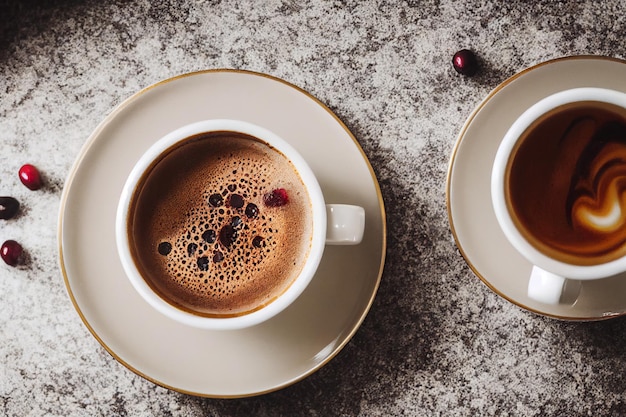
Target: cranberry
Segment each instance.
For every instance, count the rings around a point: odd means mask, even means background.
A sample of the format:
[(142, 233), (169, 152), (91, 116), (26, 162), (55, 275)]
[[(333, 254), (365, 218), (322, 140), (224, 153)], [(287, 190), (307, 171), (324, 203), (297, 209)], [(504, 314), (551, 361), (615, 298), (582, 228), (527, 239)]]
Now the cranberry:
[(463, 75), (470, 76), (474, 75), (478, 69), (478, 62), (475, 55), (472, 51), (467, 49), (463, 49), (455, 53), (452, 60), (454, 68), (458, 73)]
[(13, 240), (6, 240), (0, 248), (0, 256), (6, 264), (12, 266), (16, 266), (21, 260), (23, 252), (22, 246), (17, 242)]
[(19, 177), (21, 181), (25, 186), (31, 190), (38, 190), (42, 185), (41, 176), (37, 168), (30, 164), (24, 164), (19, 170)]
[(280, 188), (274, 190), (271, 192), (264, 195), (263, 198), (264, 204), (269, 207), (277, 207), (285, 205), (289, 201), (287, 192), (284, 188)]
[(18, 211), (20, 206), (19, 201), (12, 197), (0, 197), (0, 219), (9, 219), (15, 216)]

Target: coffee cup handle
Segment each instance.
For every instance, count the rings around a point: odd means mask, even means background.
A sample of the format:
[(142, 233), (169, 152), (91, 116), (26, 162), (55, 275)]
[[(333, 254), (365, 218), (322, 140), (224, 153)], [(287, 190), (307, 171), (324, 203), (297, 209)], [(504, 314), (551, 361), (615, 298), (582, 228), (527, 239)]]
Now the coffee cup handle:
[(544, 270), (536, 266), (533, 266), (528, 285), (528, 296), (533, 300), (552, 305), (573, 305), (578, 298), (582, 286), (581, 281), (569, 279)]
[(333, 245), (355, 245), (361, 243), (363, 238), (365, 223), (365, 212), (363, 208), (359, 206), (343, 204), (326, 204), (327, 221), (326, 244)]

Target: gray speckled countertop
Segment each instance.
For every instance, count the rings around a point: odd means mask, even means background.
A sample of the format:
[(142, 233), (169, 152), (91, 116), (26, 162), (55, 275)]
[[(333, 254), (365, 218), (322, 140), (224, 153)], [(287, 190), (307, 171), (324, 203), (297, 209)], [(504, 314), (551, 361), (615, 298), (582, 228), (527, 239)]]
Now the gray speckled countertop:
[[(0, 225), (0, 240), (19, 239), (28, 253), (28, 263), (15, 269), (0, 263), (0, 416), (122, 416), (126, 415), (189, 416), (406, 416), (626, 416), (626, 322), (622, 319), (591, 323), (562, 322), (527, 312), (496, 295), (473, 274), (456, 247), (449, 226), (446, 207), (446, 172), (458, 132), (477, 104), (502, 81), (529, 66), (564, 55), (591, 54), (624, 58), (626, 29), (623, 1), (491, 1), (449, 0), (399, 1), (185, 0), (175, 1), (7, 0), (0, 3), (0, 195), (14, 195), (24, 206), (18, 218)], [(159, 387), (128, 370), (107, 353), (83, 325), (68, 296), (58, 262), (57, 217), (64, 182), (79, 151), (95, 127), (116, 105), (143, 87), (178, 74), (210, 68), (236, 68), (268, 73), (303, 88), (329, 106), (356, 136), (379, 179), (388, 218), (388, 255), (378, 294), (365, 321), (348, 345), (322, 369), (290, 387), (258, 397), (226, 400), (194, 397)], [(481, 70), (474, 78), (459, 76), (451, 66), (452, 53), (461, 48), (471, 48), (479, 55)], [(47, 186), (32, 193), (20, 184), (15, 172), (27, 161), (40, 167)]]

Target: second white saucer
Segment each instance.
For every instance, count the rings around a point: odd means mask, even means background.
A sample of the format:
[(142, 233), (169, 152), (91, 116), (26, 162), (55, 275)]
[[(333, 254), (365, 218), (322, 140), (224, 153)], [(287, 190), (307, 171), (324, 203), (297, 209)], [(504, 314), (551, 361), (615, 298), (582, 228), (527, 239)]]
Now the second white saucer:
[(626, 62), (604, 57), (582, 56), (557, 59), (534, 66), (510, 78), (499, 86), (479, 105), (466, 122), (458, 138), (449, 166), (447, 186), (447, 200), (450, 225), (458, 247), (472, 270), (485, 284), (499, 295), (525, 309), (544, 315), (567, 320), (598, 320), (626, 314), (626, 277), (617, 277), (583, 282), (581, 294), (576, 304), (572, 306), (543, 304), (528, 298), (526, 290), (532, 266), (511, 246), (498, 226), (491, 203), (490, 187), (491, 169), (499, 143), (510, 125), (529, 106), (552, 93), (575, 87), (602, 87), (625, 91)]

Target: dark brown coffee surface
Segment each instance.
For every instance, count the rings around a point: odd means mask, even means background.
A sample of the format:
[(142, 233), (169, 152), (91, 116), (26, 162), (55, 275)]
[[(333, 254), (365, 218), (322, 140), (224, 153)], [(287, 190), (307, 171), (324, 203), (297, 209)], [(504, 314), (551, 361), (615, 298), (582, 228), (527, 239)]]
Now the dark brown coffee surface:
[(230, 132), (221, 132), (198, 136), (173, 149), (145, 175), (133, 202), (134, 217), (128, 229), (136, 263), (149, 285), (167, 301), (184, 309), (206, 316), (235, 316), (256, 310), (270, 302), (287, 289), (301, 270), (309, 251), (312, 228), (311, 208), (307, 191), (290, 161), (280, 153), (254, 138)]
[(592, 265), (608, 262), (626, 254), (626, 111), (620, 107), (596, 102), (583, 102), (559, 107), (543, 117), (527, 130), (509, 161), (509, 174), (507, 180), (507, 200), (515, 222), (525, 236), (536, 248), (555, 259), (579, 265)]

